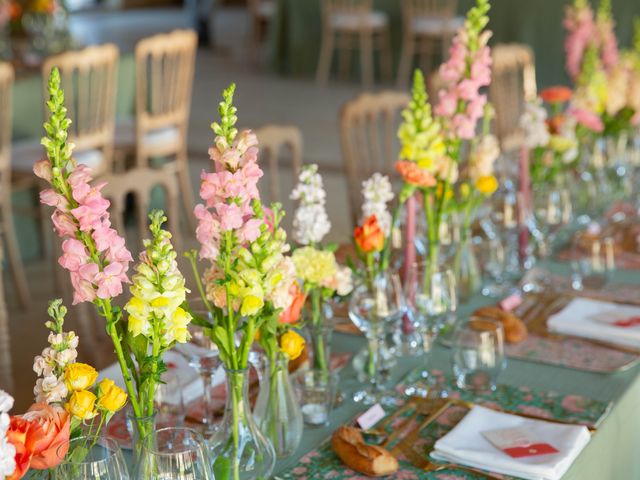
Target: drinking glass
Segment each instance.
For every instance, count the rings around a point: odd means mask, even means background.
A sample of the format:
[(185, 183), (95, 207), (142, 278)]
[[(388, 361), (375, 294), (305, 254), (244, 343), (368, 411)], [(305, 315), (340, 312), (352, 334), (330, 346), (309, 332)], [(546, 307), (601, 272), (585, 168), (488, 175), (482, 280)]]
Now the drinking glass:
[(572, 289), (582, 291), (586, 286), (592, 288), (601, 288), (609, 279), (615, 268), (615, 257), (614, 240), (611, 236), (601, 235), (601, 228), (596, 224), (592, 224), (584, 231), (576, 232), (571, 243)]
[(144, 446), (139, 464), (136, 469), (135, 480), (213, 480), (214, 477), (211, 470), (211, 465), (203, 437), (194, 430), (182, 427), (169, 427), (157, 431), (154, 446)]
[(64, 459), (55, 471), (57, 480), (129, 480), (129, 474), (121, 451), (118, 445), (113, 439), (94, 436), (81, 436), (59, 446), (56, 453), (59, 458)]
[(427, 263), (417, 263), (410, 269), (405, 286), (405, 296), (414, 328), (419, 332), (422, 342), (422, 368), (419, 381), (405, 389), (406, 395), (426, 397), (435, 385), (430, 374), (430, 361), (432, 346), (439, 332), (446, 322), (449, 315), (457, 309), (456, 281), (453, 272), (448, 269), (437, 270)]
[(160, 427), (171, 427), (180, 426), (183, 424), (186, 414), (183, 396), (183, 390), (180, 379), (177, 374), (171, 371), (166, 371), (161, 378), (162, 382), (157, 385), (154, 399), (156, 415), (156, 424)]
[(504, 331), (501, 323), (491, 319), (473, 317), (470, 321), (457, 326), (454, 332), (452, 340), (452, 361), (455, 380), (457, 388), (478, 392), (495, 391), (497, 378), (505, 366), (504, 343)]
[(305, 424), (312, 427), (326, 426), (329, 423), (331, 410), (333, 409), (336, 398), (338, 383), (338, 375), (334, 372), (328, 372), (324, 370), (313, 369), (311, 370), (302, 370), (295, 373), (292, 377), (298, 395)]
[(384, 272), (373, 278), (363, 279), (353, 292), (350, 300), (349, 313), (350, 319), (363, 333), (367, 339), (369, 353), (366, 368), (368, 383), (365, 387), (354, 394), (354, 401), (363, 403), (368, 405), (380, 402), (385, 403), (394, 403), (393, 398), (385, 394), (382, 378), (385, 365), (382, 360), (381, 347), (388, 331), (397, 329), (406, 309), (404, 297), (399, 277), (396, 273)]
[(507, 280), (508, 276), (507, 255), (505, 244), (505, 239), (496, 236), (492, 238), (488, 238), (484, 240), (481, 246), (481, 260), (486, 280), (483, 284), (481, 292), (483, 295), (496, 298), (504, 296), (513, 285)]

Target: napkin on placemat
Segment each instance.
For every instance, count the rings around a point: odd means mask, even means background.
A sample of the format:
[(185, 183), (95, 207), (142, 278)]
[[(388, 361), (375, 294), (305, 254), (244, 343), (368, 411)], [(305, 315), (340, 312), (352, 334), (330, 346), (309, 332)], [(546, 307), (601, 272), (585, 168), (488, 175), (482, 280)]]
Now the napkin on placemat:
[(575, 298), (566, 307), (559, 312), (549, 317), (547, 323), (548, 331), (602, 341), (631, 348), (640, 348), (640, 307), (619, 304), (583, 298)]
[[(436, 460), (445, 461), (529, 480), (556, 480), (561, 478), (590, 440), (590, 433), (585, 426), (567, 425), (526, 418), (493, 410), (476, 405), (450, 432), (436, 442), (431, 456)], [(482, 433), (510, 428), (520, 428), (532, 437), (551, 445), (558, 453), (515, 458), (495, 447)]]

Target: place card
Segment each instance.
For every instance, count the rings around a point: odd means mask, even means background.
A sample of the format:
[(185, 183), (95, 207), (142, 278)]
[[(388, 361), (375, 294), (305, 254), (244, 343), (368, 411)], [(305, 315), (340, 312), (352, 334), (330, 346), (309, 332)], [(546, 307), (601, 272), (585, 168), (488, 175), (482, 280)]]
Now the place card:
[(364, 430), (368, 430), (385, 417), (386, 413), (380, 404), (376, 403), (356, 419), (356, 423)]
[(558, 450), (550, 444), (539, 439), (532, 438), (530, 432), (522, 428), (517, 427), (515, 428), (509, 428), (480, 432), (484, 437), (497, 448), (513, 458), (520, 458), (558, 453)]

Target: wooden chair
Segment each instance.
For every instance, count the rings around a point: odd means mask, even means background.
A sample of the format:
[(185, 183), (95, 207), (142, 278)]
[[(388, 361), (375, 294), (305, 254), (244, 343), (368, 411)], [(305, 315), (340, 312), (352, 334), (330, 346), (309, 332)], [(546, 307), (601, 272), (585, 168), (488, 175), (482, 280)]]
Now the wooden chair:
[(190, 227), (196, 227), (192, 211), (195, 204), (188, 163), (187, 135), (197, 43), (197, 34), (191, 30), (177, 30), (170, 33), (157, 35), (143, 39), (136, 46), (135, 52), (136, 64), (136, 107), (135, 128), (124, 124), (118, 127), (117, 142), (119, 148), (134, 148), (137, 168), (146, 168), (153, 166), (150, 159), (175, 157), (175, 161), (163, 164), (163, 170), (178, 174), (182, 201)]
[(326, 84), (329, 77), (334, 49), (338, 48), (341, 73), (346, 74), (351, 62), (351, 51), (359, 49), (362, 81), (364, 85), (369, 86), (373, 85), (374, 77), (374, 50), (380, 51), (381, 69), (387, 80), (391, 79), (392, 71), (392, 58), (389, 33), (389, 21), (386, 13), (373, 10), (373, 0), (322, 0), (322, 41), (316, 77), (317, 83)]
[(523, 135), (520, 126), (520, 119), (524, 111), (526, 102), (534, 100), (537, 94), (536, 78), (533, 52), (528, 46), (516, 44), (503, 44), (495, 46), (492, 50), (493, 59), (492, 74), (493, 79), (489, 91), (489, 98), (496, 111), (494, 127), (497, 135), (504, 150), (512, 150), (521, 146)]
[(48, 99), (48, 80), (51, 72), (55, 66), (60, 70), (61, 85), (65, 93), (65, 104), (72, 122), (69, 131), (69, 140), (75, 144), (74, 157), (79, 164), (86, 164), (92, 168), (94, 175), (111, 172), (113, 164), (117, 71), (119, 56), (118, 48), (112, 43), (98, 46), (91, 46), (79, 51), (70, 51), (47, 58), (42, 67), (43, 89), (43, 98)]
[(124, 221), (127, 208), (127, 198), (131, 195), (135, 198), (137, 233), (137, 238), (141, 245), (142, 239), (149, 237), (148, 226), (148, 217), (150, 201), (155, 187), (161, 187), (164, 193), (165, 205), (165, 214), (168, 220), (165, 226), (172, 234), (172, 241), (177, 251), (181, 251), (182, 241), (179, 228), (179, 209), (178, 204), (179, 188), (177, 179), (175, 175), (168, 175), (163, 170), (144, 167), (137, 167), (122, 173), (115, 173), (101, 177), (100, 181), (104, 181), (108, 183), (102, 190), (103, 196), (111, 201), (110, 211), (113, 225), (121, 234), (125, 235), (125, 225)]
[(276, 10), (276, 2), (273, 0), (248, 0), (249, 28), (250, 39), (249, 43), (251, 54), (255, 56), (259, 50), (266, 32), (266, 28), (273, 18)]
[[(3, 278), (0, 273), (0, 388), (9, 392), (13, 391), (12, 357), (11, 352), (11, 341), (9, 319), (4, 293)], [(3, 255), (2, 248), (0, 248), (0, 261), (3, 261)], [(0, 70), (2, 70), (3, 66), (0, 66)]]
[(282, 160), (280, 154), (283, 149), (288, 149), (290, 153), (291, 163), (290, 165), (294, 179), (293, 184), (295, 185), (297, 178), (302, 166), (303, 141), (301, 132), (298, 128), (291, 126), (267, 125), (254, 131), (258, 139), (260, 147), (261, 163), (265, 163), (265, 156), (269, 167), (270, 193), (270, 200), (273, 202), (280, 202), (280, 182), (279, 167)]
[(30, 303), (30, 296), (15, 229), (12, 206), (12, 176), (11, 172), (12, 164), (11, 139), (12, 131), (12, 100), (14, 73), (12, 66), (4, 62), (0, 62), (0, 201), (0, 233), (4, 238), (13, 279), (21, 306), (26, 309)]
[(455, 34), (464, 24), (464, 18), (457, 16), (457, 0), (402, 0), (403, 34), (403, 43), (397, 77), (397, 86), (402, 89), (408, 83), (413, 61), (416, 54), (420, 54), (422, 66), (427, 73), (431, 71), (433, 55), (435, 54), (435, 47), (440, 41), (443, 60), (447, 58), (447, 49), (451, 40)]
[(399, 149), (399, 143), (397, 139), (397, 130), (401, 120), (400, 113), (408, 104), (411, 99), (406, 92), (385, 91), (375, 94), (366, 93), (346, 103), (341, 109), (339, 123), (343, 158), (349, 193), (351, 214), (355, 226), (359, 220), (362, 200), (361, 195), (362, 182), (376, 172), (394, 177), (395, 173), (394, 167)]

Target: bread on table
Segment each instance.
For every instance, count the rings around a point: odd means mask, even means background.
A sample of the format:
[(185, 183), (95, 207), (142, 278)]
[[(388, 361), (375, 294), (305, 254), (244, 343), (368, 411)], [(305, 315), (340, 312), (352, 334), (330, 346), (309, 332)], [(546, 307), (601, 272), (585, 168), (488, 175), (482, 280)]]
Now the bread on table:
[(479, 308), (473, 313), (472, 318), (488, 318), (500, 322), (503, 326), (506, 342), (514, 344), (523, 341), (528, 336), (528, 331), (524, 322), (512, 313), (504, 310), (496, 306), (488, 306)]
[(334, 432), (331, 440), (331, 444), (334, 451), (344, 464), (353, 470), (366, 475), (376, 477), (390, 475), (396, 473), (399, 467), (397, 459), (388, 451), (381, 447), (373, 445), (366, 444), (361, 433), (357, 428), (345, 426), (341, 426)]

